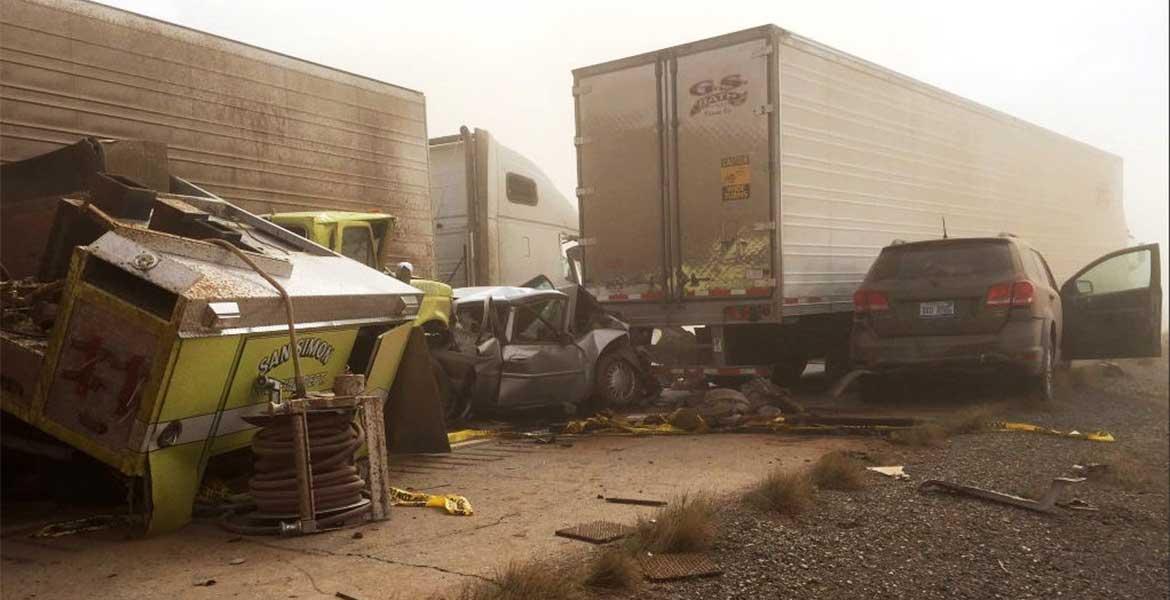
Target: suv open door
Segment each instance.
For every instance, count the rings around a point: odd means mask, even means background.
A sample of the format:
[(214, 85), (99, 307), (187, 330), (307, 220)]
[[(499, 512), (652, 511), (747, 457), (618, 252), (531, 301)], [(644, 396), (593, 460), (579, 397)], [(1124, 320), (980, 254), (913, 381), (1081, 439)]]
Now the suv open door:
[(1161, 318), (1162, 298), (1159, 248), (1156, 243), (1116, 251), (1095, 260), (1067, 281), (1061, 289), (1064, 316), (1062, 349), (1064, 359), (1128, 358), (1161, 356)]

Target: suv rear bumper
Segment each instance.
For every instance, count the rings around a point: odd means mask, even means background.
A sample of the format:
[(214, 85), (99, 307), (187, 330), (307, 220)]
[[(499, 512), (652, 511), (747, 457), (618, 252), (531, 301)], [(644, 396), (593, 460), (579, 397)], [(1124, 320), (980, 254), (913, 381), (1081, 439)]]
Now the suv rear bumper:
[(878, 337), (866, 323), (855, 322), (850, 342), (851, 358), (856, 368), (883, 373), (910, 371), (972, 371), (995, 370), (1006, 367), (1019, 370), (1032, 376), (1041, 372), (1043, 349), (1043, 319), (1030, 319), (1021, 321), (1009, 320), (998, 333), (977, 335)]

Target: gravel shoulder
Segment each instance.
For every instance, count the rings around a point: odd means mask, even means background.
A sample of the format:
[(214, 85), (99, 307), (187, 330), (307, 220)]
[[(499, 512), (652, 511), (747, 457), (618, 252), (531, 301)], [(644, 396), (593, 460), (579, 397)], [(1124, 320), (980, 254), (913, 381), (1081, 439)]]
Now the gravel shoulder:
[[(858, 492), (819, 491), (815, 507), (794, 519), (764, 514), (738, 503), (720, 514), (721, 532), (712, 553), (725, 572), (721, 577), (647, 587), (637, 597), (662, 598), (756, 598), (761, 597), (838, 598), (1164, 598), (1168, 596), (1168, 456), (1167, 361), (1119, 361), (1124, 374), (1111, 378), (1095, 363), (1077, 364), (1056, 403), (1038, 409), (1008, 397), (1002, 417), (1063, 429), (1104, 429), (1114, 434), (1117, 443), (1097, 443), (1028, 433), (990, 432), (954, 436), (939, 448), (909, 448), (880, 443), (870, 448), (870, 458), (905, 466), (911, 481), (898, 481), (870, 473), (870, 486)], [(1067, 494), (1099, 508), (1098, 512), (1061, 511), (1048, 515), (963, 497), (918, 493), (917, 484), (925, 479), (943, 479), (1028, 496), (1046, 488), (1053, 477), (1068, 474), (1073, 463), (1096, 462), (1123, 467), (1130, 476), (1122, 482), (1094, 479), (1072, 487)], [(936, 399), (954, 396), (945, 389), (934, 389)], [(940, 401), (924, 400), (935, 413)]]

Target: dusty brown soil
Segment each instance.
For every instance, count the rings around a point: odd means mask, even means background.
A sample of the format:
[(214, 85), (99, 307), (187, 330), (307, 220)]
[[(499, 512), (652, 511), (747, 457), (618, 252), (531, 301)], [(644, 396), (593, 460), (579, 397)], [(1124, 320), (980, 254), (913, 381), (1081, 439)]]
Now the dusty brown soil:
[[(869, 488), (855, 492), (820, 491), (814, 508), (794, 519), (767, 515), (741, 504), (721, 513), (721, 533), (713, 553), (726, 573), (713, 579), (650, 586), (637, 596), (655, 598), (1061, 598), (1166, 598), (1168, 594), (1168, 421), (1167, 362), (1161, 361), (1118, 361), (1125, 375), (1109, 378), (1096, 363), (1079, 364), (1054, 405), (1039, 408), (1020, 404), (1019, 398), (1009, 398), (1002, 417), (1065, 429), (1103, 429), (1112, 432), (1118, 442), (1105, 444), (1025, 433), (993, 432), (954, 436), (941, 448), (888, 447), (883, 453), (889, 462), (905, 465), (912, 481), (897, 481), (872, 473)], [(1100, 509), (1097, 513), (1061, 510), (1051, 516), (969, 498), (921, 494), (916, 487), (923, 479), (944, 479), (1029, 496), (1046, 487), (1053, 477), (1069, 473), (1072, 463), (1102, 462), (1118, 468), (1119, 475), (1078, 484), (1067, 493)], [(965, 393), (940, 386), (909, 400), (925, 412), (936, 413)], [(961, 400), (970, 404), (1000, 399), (978, 396)]]

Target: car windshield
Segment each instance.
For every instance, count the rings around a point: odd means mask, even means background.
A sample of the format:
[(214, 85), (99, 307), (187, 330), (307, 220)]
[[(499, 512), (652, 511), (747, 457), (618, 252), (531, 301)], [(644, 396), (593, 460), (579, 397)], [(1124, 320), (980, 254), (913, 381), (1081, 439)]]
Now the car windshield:
[(897, 246), (885, 248), (875, 262), (868, 277), (868, 281), (932, 279), (940, 278), (1008, 276), (1013, 270), (1010, 246), (1004, 241), (992, 240), (982, 241), (952, 242), (933, 244)]

